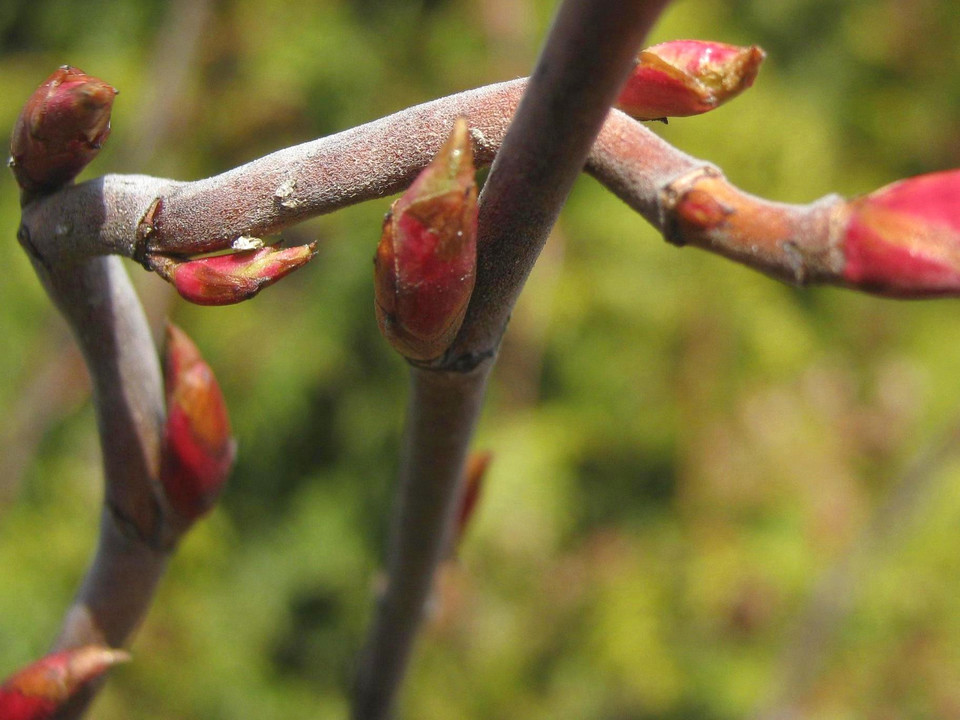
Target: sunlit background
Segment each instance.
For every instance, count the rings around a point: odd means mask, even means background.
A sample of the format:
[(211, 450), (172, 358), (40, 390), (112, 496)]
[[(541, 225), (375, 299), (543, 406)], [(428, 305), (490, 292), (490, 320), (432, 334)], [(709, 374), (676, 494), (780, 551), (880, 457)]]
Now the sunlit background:
[[(742, 718), (960, 718), (960, 464), (949, 440), (960, 438), (960, 308), (955, 301), (902, 303), (836, 289), (793, 289), (698, 250), (673, 248), (591, 178), (579, 182), (514, 314), (476, 443), (496, 455), (459, 561), (446, 569), (401, 702), (403, 718), (422, 720), (730, 720)], [(115, 672), (93, 715), (104, 720), (201, 720), (342, 718), (382, 559), (406, 392), (405, 365), (378, 335), (373, 312), (371, 262), (388, 198), (317, 219), (285, 234), (294, 242), (321, 241), (314, 263), (249, 303), (231, 308), (190, 307), (136, 265), (129, 267), (156, 329), (170, 316), (198, 342), (224, 387), (239, 444), (238, 466), (220, 507), (187, 537), (132, 648), (135, 662)], [(273, 150), (335, 132), (446, 94), (529, 73), (556, 5), (545, 0), (292, 0), (270, 4), (255, 0), (4, 0), (0, 10), (0, 127), (11, 128), (22, 101), (57, 65), (70, 63), (119, 87), (110, 142), (83, 177), (121, 171), (195, 180)], [(960, 166), (960, 18), (953, 3), (930, 0), (679, 0), (656, 28), (650, 42), (685, 36), (762, 46), (770, 56), (753, 90), (714, 113), (653, 128), (685, 151), (718, 164), (742, 188), (777, 200), (806, 202), (831, 192), (855, 195), (907, 175)], [(0, 496), (0, 677), (46, 651), (85, 569), (95, 538), (102, 489), (98, 443), (83, 364), (15, 239), (19, 205), (13, 178), (0, 175)]]

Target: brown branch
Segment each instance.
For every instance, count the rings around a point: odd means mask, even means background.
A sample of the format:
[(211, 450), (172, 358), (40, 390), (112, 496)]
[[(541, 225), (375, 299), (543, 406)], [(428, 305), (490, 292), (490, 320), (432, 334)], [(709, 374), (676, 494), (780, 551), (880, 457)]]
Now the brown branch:
[(561, 7), (511, 125), (498, 152), (480, 200), (476, 286), (461, 330), (451, 349), (432, 369), (412, 367), (413, 379), (407, 433), (388, 569), (388, 583), (380, 601), (358, 677), (352, 715), (359, 720), (373, 720), (389, 716), (450, 533), (470, 439), (482, 405), (482, 394), (509, 315), (624, 80), (641, 41), (667, 0), (644, 2), (567, 0)]
[(172, 253), (190, 253), (224, 247), (241, 235), (266, 236), (310, 218), (367, 200), (383, 197), (404, 189), (437, 152), (456, 116), (466, 116), (471, 126), (478, 164), (489, 164), (501, 142), (526, 83), (518, 80), (465, 92), (408, 109), (382, 119), (325, 138), (284, 149), (212, 178), (186, 183), (147, 177), (111, 175), (68, 188), (28, 206), (24, 218), (39, 253), (50, 258), (76, 258), (110, 252), (135, 257), (136, 229), (155, 200), (160, 199), (157, 212), (143, 227), (151, 227), (144, 249)]
[[(516, 80), (446, 97), (325, 138), (286, 149), (209, 179), (185, 183), (139, 175), (110, 175), (67, 188), (25, 207), (23, 221), (35, 253), (49, 265), (110, 253), (135, 257), (137, 226), (158, 197), (161, 209), (154, 217), (149, 247), (162, 252), (194, 252), (224, 246), (241, 235), (265, 236), (311, 217), (399, 191), (426, 165), (445, 139), (444, 132), (458, 115), (469, 118), (478, 164), (489, 163), (500, 146), (526, 81)], [(712, 165), (681, 152), (621, 112), (611, 111), (587, 159), (586, 170), (676, 243), (700, 246), (787, 281), (844, 283), (836, 250), (836, 196), (808, 205), (773, 203), (742, 192), (727, 183)], [(704, 195), (717, 194), (709, 213)], [(682, 217), (676, 217), (678, 201), (682, 200)]]
[(411, 368), (411, 394), (398, 489), (398, 505), (394, 512), (388, 551), (388, 587), (379, 599), (367, 646), (361, 656), (357, 675), (353, 717), (367, 719), (387, 716), (404, 673), (423, 612), (424, 604), (431, 592), (437, 567), (442, 559), (452, 528), (452, 510), (457, 507), (461, 489), (459, 479), (468, 443), (481, 408), (488, 371), (485, 365), (467, 373), (453, 373)]
[(627, 75), (643, 38), (669, 0), (589, 2), (585, 0), (568, 0), (561, 8), (501, 150), (497, 154), (481, 197), (476, 288), (459, 336), (448, 354), (447, 365), (460, 365), (466, 357), (484, 357), (495, 351), (506, 325), (506, 321), (575, 180), (583, 168), (591, 148)]
[[(72, 329), (86, 361), (92, 381), (105, 475), (104, 514), (95, 558), (65, 620), (54, 649), (91, 644), (122, 646), (147, 612), (155, 584), (164, 570), (166, 555), (181, 530), (165, 523), (157, 486), (164, 410), (161, 378), (156, 352), (142, 309), (119, 258), (107, 257), (51, 266), (31, 254), (40, 279)], [(79, 717), (95, 690), (90, 688), (62, 717)], [(29, 239), (22, 231), (21, 240), (29, 249)]]

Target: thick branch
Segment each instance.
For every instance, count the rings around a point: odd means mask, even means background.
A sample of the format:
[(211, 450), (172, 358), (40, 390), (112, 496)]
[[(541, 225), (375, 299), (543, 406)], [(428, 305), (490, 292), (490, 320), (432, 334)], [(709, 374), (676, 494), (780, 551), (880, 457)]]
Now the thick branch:
[(437, 152), (456, 116), (465, 116), (471, 125), (478, 163), (488, 165), (502, 140), (526, 81), (517, 80), (463, 93), (415, 107), (332, 136), (284, 149), (212, 178), (183, 184), (141, 176), (109, 176), (64, 190), (27, 207), (24, 217), (39, 252), (46, 256), (79, 256), (114, 252), (135, 257), (135, 230), (155, 199), (161, 201), (141, 234), (148, 235), (143, 249), (174, 253), (193, 253), (225, 247), (241, 235), (264, 237), (309, 218), (354, 204), (392, 194), (404, 189)]
[[(424, 167), (442, 143), (444, 133), (459, 114), (469, 118), (479, 164), (489, 163), (499, 148), (526, 82), (520, 79), (443, 98), (333, 136), (283, 150), (213, 178), (187, 183), (142, 176), (109, 175), (62, 191), (26, 206), (23, 221), (35, 254), (51, 265), (107, 253), (135, 256), (137, 227), (156, 197), (163, 200), (149, 243), (165, 252), (191, 252), (223, 246), (243, 234), (263, 237), (308, 218), (401, 190)], [(586, 170), (678, 244), (692, 244), (717, 252), (784, 280), (843, 284), (828, 209), (839, 201), (832, 196), (810, 206), (774, 203), (742, 193), (725, 182), (711, 165), (681, 152), (621, 112), (611, 111), (587, 159)], [(673, 215), (678, 200), (700, 183), (699, 189), (718, 193), (718, 208), (725, 221), (710, 228), (698, 227), (696, 222), (677, 223)], [(687, 208), (695, 208), (696, 193)]]
[(141, 306), (119, 257), (91, 258), (77, 264), (58, 264), (51, 267), (35, 261), (38, 273), (53, 300), (70, 325), (86, 361), (92, 381), (105, 473), (105, 504), (145, 541), (158, 547), (169, 546), (171, 538), (163, 528), (162, 512), (156, 498), (160, 495), (158, 477), (161, 439), (165, 413), (161, 377), (156, 350)]

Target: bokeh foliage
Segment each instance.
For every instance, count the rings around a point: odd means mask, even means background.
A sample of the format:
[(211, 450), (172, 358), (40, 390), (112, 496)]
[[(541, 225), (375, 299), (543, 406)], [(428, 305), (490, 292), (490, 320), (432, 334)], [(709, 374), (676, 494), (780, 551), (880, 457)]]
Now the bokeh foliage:
[[(402, 702), (404, 718), (728, 720), (791, 704), (817, 718), (960, 718), (960, 468), (949, 448), (911, 478), (910, 468), (959, 422), (960, 339), (956, 301), (902, 303), (831, 289), (793, 289), (698, 251), (672, 248), (594, 181), (582, 179), (514, 315), (477, 443), (496, 452), (477, 520), (456, 565), (447, 569)], [(406, 389), (404, 364), (376, 334), (370, 269), (386, 199), (321, 218), (287, 233), (297, 241), (320, 238), (321, 253), (311, 266), (244, 306), (189, 308), (136, 266), (129, 268), (157, 325), (168, 314), (194, 337), (223, 383), (240, 445), (238, 466), (221, 507), (186, 538), (134, 647), (135, 663), (116, 672), (97, 709), (97, 718), (212, 720), (344, 717), (353, 657), (363, 637), (383, 552)], [(176, 80), (177, 20), (194, 3), (151, 0), (5, 0), (0, 9), (0, 126), (10, 128), (24, 98), (58, 64), (71, 63), (120, 87), (109, 147), (86, 173), (139, 172), (189, 179), (213, 174), (285, 145), (332, 133), (434, 97), (529, 72), (555, 4), (544, 0), (330, 0), (273, 4), (244, 0), (213, 1), (187, 74)], [(680, 148), (718, 164), (743, 188), (779, 200), (808, 201), (830, 192), (860, 194), (904, 175), (960, 166), (960, 23), (953, 4), (927, 0), (679, 0), (650, 40), (692, 37), (761, 44), (770, 55), (754, 90), (714, 113), (655, 128)], [(0, 357), (0, 676), (45, 651), (83, 571), (95, 537), (101, 481), (92, 413), (72, 346), (14, 238), (19, 209), (13, 179), (1, 178), (0, 321), (6, 350)]]

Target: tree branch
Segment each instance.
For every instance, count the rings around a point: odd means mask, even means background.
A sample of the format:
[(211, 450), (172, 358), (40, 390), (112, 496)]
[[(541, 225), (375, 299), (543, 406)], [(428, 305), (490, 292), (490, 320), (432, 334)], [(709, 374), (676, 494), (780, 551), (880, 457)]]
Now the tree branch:
[[(92, 644), (121, 647), (146, 614), (155, 586), (164, 571), (167, 555), (182, 529), (167, 523), (159, 500), (158, 477), (163, 423), (165, 414), (160, 372), (156, 352), (142, 308), (118, 257), (91, 258), (79, 263), (48, 265), (31, 255), (41, 280), (72, 329), (86, 361), (92, 380), (105, 477), (104, 510), (96, 555), (54, 645), (55, 650)], [(60, 717), (79, 717), (96, 691), (94, 684), (75, 699)], [(29, 239), (21, 232), (21, 240), (28, 245)]]
[[(836, 235), (843, 218), (842, 202), (834, 196), (806, 206), (767, 202), (734, 188), (710, 165), (684, 154), (620, 112), (606, 110), (639, 42), (626, 20), (648, 24), (663, 3), (569, 3), (581, 13), (615, 13), (616, 22), (558, 20), (557, 27), (572, 38), (568, 51), (546, 49), (545, 70), (535, 73), (530, 92), (540, 99), (518, 114), (521, 141), (506, 138), (508, 126), (528, 81), (517, 80), (450, 96), (323, 139), (282, 150), (212, 178), (188, 183), (137, 175), (109, 175), (35, 200), (24, 207), (21, 240), (85, 349), (95, 382), (106, 464), (132, 456), (134, 463), (108, 468), (107, 497), (111, 512), (105, 515), (100, 545), (121, 532), (150, 561), (139, 563), (101, 561), (129, 555), (103, 550), (90, 577), (123, 574), (138, 566), (147, 593), (163, 571), (163, 556), (184, 529), (167, 525), (155, 491), (158, 433), (163, 411), (156, 368), (133, 370), (132, 362), (156, 364), (140, 309), (117, 260), (98, 257), (111, 252), (143, 260), (146, 253), (189, 254), (224, 248), (241, 235), (265, 236), (317, 215), (402, 190), (433, 157), (456, 116), (468, 117), (479, 164), (488, 163), (505, 144), (482, 197), (477, 291), (455, 347), (432, 369), (415, 370), (409, 437), (422, 437), (432, 427), (459, 428), (450, 439), (457, 446), (433, 457), (408, 452), (403, 478), (414, 478), (429, 466), (432, 510), (424, 504), (423, 517), (433, 517), (430, 543), (442, 542), (483, 388), (510, 310), (584, 159), (588, 171), (676, 243), (698, 245), (790, 282), (844, 282)], [(435, 553), (421, 546), (424, 567), (415, 571), (402, 600), (383, 604), (392, 610), (374, 625), (380, 629), (414, 613), (405, 635), (379, 629), (384, 638), (370, 643), (371, 652), (400, 653), (390, 661), (365, 660), (362, 667), (383, 667), (388, 682), (401, 674), (417, 622)], [(103, 630), (104, 637), (125, 638), (137, 621), (135, 612), (123, 620), (104, 618), (86, 624)], [(62, 638), (88, 634), (81, 622), (69, 620)], [(87, 582), (76, 603), (83, 609), (91, 591)], [(602, 56), (579, 51), (583, 47), (604, 47)], [(398, 548), (415, 548), (418, 541), (398, 541)], [(436, 453), (425, 440), (409, 444)], [(377, 697), (393, 692), (381, 688), (366, 695)], [(394, 560), (394, 568), (407, 568), (409, 561)], [(550, 92), (537, 84), (556, 85)]]
[(462, 485), (459, 481), (465, 455), (482, 403), (488, 370), (486, 364), (467, 373), (435, 371), (412, 367), (410, 400), (398, 488), (397, 506), (394, 511), (388, 551), (388, 587), (379, 599), (373, 624), (358, 669), (353, 714), (355, 718), (378, 718), (387, 716), (404, 673), (426, 601), (432, 590), (435, 572), (449, 543), (452, 510), (458, 506)]
[[(58, 192), (24, 207), (23, 224), (34, 254), (50, 265), (111, 253), (135, 257), (137, 228), (157, 197), (161, 208), (153, 220), (149, 247), (158, 252), (189, 253), (225, 247), (241, 235), (265, 236), (306, 219), (402, 190), (429, 161), (445, 139), (444, 131), (461, 114), (470, 122), (478, 165), (488, 164), (500, 147), (526, 81), (517, 80), (465, 92), (418, 106), (332, 136), (282, 150), (213, 178), (187, 183), (139, 175), (108, 175)], [(675, 243), (697, 245), (789, 282), (844, 284), (834, 235), (839, 198), (831, 196), (806, 206), (770, 202), (735, 189), (710, 164), (687, 155), (619, 111), (611, 111), (588, 157), (585, 169)], [(682, 199), (683, 218), (677, 218), (677, 203)], [(707, 213), (703, 203), (712, 205), (713, 215)], [(706, 198), (716, 193), (716, 203)]]
[(502, 147), (496, 157), (480, 200), (480, 229), (476, 288), (460, 333), (444, 365), (461, 365), (467, 357), (485, 357), (496, 350), (510, 313), (577, 176), (583, 168), (591, 148), (630, 69), (644, 36), (669, 0), (588, 2), (584, 0), (568, 0), (561, 8)]
[(389, 716), (455, 516), (470, 438), (482, 405), (483, 391), (510, 312), (632, 64), (643, 37), (667, 0), (635, 2), (568, 0), (561, 7), (480, 198), (476, 284), (461, 331), (446, 355), (430, 369), (412, 367), (412, 388), (406, 440), (388, 570), (388, 584), (381, 599), (358, 676), (353, 713), (358, 720), (373, 720)]

